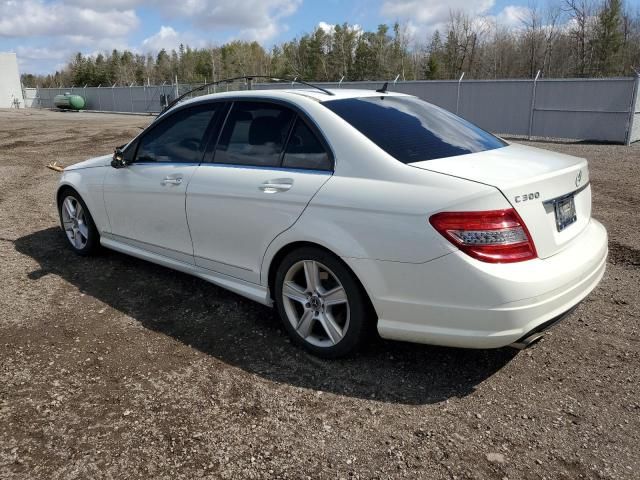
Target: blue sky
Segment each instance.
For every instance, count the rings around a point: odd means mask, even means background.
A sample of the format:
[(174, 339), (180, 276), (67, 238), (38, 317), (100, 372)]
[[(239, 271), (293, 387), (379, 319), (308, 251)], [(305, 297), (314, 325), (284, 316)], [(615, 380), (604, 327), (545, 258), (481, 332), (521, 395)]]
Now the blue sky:
[[(385, 0), (318, 1), (305, 0), (0, 0), (0, 50), (17, 52), (21, 71), (25, 73), (49, 73), (67, 62), (76, 51), (88, 54), (127, 48), (141, 53), (156, 52), (161, 48), (171, 49), (182, 43), (199, 47), (220, 44), (233, 39), (256, 40), (267, 47), (310, 31), (319, 25), (348, 22), (366, 29), (374, 29), (381, 23), (402, 22), (413, 39), (423, 41), (435, 29), (445, 26), (451, 9), (464, 10), (474, 18), (487, 19), (507, 27), (516, 27), (531, 5), (531, 0)], [(627, 5), (634, 9), (639, 8), (640, 0), (627, 0)], [(546, 1), (559, 2), (563, 0), (537, 0), (538, 5), (543, 7)]]

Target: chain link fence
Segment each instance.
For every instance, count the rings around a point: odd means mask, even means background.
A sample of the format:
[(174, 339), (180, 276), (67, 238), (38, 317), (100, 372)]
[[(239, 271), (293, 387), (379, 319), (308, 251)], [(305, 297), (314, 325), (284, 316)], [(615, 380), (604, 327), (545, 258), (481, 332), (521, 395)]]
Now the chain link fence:
[[(179, 96), (203, 84), (193, 84), (180, 83), (176, 84), (151, 85), (120, 87), (76, 87), (44, 88), (25, 88), (25, 106), (29, 108), (55, 108), (54, 101), (55, 96), (67, 93), (82, 96), (85, 100), (85, 109), (92, 111), (126, 113), (143, 113), (152, 114), (159, 113), (166, 105)], [(233, 82), (233, 83), (216, 86), (210, 86), (194, 95), (205, 95), (223, 91), (244, 90), (248, 88), (247, 82)]]
[[(546, 137), (601, 141), (629, 144), (640, 139), (640, 77), (630, 78), (582, 79), (484, 80), (389, 82), (389, 90), (414, 95), (455, 113), (485, 129), (499, 134), (532, 137)], [(25, 89), (25, 106), (37, 108), (54, 108), (53, 100), (56, 95), (68, 93), (84, 96), (87, 110), (128, 113), (159, 113), (167, 103), (198, 85), (178, 83), (152, 86), (43, 88)], [(260, 89), (309, 88), (303, 85), (291, 83), (256, 83), (250, 86), (246, 81), (206, 87), (199, 95), (235, 90)], [(379, 89), (385, 81), (363, 82), (317, 82), (320, 87), (328, 88)]]

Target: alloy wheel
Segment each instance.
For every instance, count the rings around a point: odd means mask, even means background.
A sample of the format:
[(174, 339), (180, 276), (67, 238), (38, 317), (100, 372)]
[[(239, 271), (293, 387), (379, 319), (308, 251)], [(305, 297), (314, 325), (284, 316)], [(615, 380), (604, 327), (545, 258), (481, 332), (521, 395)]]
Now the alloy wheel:
[(61, 212), (63, 227), (70, 243), (75, 249), (80, 250), (85, 248), (89, 239), (89, 228), (87, 224), (87, 220), (86, 215), (81, 203), (73, 196), (69, 195), (64, 198), (61, 208)]
[(331, 347), (340, 342), (348, 331), (350, 318), (350, 309), (346, 291), (339, 279), (328, 267), (315, 260), (302, 260), (293, 264), (286, 273), (282, 288), (282, 298), (285, 312), (288, 320), (298, 335), (307, 342), (318, 347)]

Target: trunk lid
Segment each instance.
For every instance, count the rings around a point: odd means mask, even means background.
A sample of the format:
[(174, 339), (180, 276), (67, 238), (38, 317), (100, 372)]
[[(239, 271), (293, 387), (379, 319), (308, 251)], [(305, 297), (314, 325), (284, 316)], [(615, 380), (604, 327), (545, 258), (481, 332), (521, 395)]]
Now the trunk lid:
[[(499, 189), (518, 213), (526, 225), (532, 237), (539, 257), (546, 258), (562, 250), (570, 240), (577, 236), (587, 225), (591, 216), (591, 192), (587, 163), (585, 159), (517, 144), (512, 144), (502, 148), (471, 154), (412, 163), (412, 166), (474, 181), (493, 186)], [(575, 221), (561, 228), (556, 223), (556, 209), (564, 209), (565, 214), (570, 211), (570, 200), (571, 196), (575, 205)]]

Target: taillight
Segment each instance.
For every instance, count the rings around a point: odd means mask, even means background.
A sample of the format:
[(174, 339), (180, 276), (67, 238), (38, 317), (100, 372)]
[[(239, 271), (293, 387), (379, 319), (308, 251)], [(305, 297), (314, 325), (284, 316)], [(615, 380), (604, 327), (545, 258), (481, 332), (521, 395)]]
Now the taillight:
[(525, 224), (514, 209), (471, 212), (443, 212), (435, 214), (428, 219), (431, 225), (448, 240), (462, 251), (479, 260), (492, 263), (509, 263), (529, 260), (537, 257), (535, 247)]

